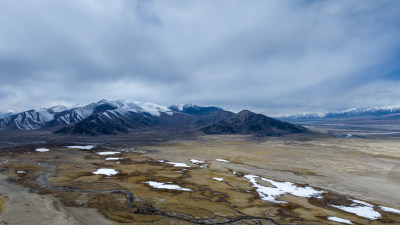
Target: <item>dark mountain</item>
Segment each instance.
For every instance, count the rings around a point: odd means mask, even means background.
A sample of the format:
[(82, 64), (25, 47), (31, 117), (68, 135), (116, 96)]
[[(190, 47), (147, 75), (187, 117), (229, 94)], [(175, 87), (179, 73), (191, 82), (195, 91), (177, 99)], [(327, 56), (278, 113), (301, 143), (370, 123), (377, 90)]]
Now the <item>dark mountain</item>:
[(293, 133), (299, 133), (308, 132), (308, 130), (301, 126), (292, 124), (274, 119), (261, 114), (257, 114), (247, 110), (243, 110), (237, 114), (226, 119), (213, 123), (200, 129), (205, 133), (210, 134), (250, 134), (255, 135), (268, 136), (283, 135)]
[(171, 106), (168, 108), (173, 109), (174, 109), (180, 112), (191, 115), (196, 121), (196, 125), (201, 126), (201, 125), (205, 125), (226, 119), (231, 117), (235, 115), (235, 113), (228, 111), (223, 110), (222, 108), (214, 107), (205, 107), (189, 104), (191, 105), (186, 105), (182, 107), (183, 108), (179, 110), (176, 106)]
[(108, 115), (100, 113), (93, 114), (85, 119), (70, 126), (65, 127), (59, 130), (55, 131), (55, 133), (72, 134), (85, 134), (94, 135), (103, 134), (107, 134), (128, 133), (128, 128), (140, 128), (148, 126), (152, 126), (154, 123), (150, 118), (142, 114), (131, 112), (129, 112), (128, 115), (122, 115), (114, 114)]
[(117, 111), (113, 109), (97, 113), (79, 122), (56, 131), (56, 133), (81, 134), (88, 134), (92, 135), (101, 134), (114, 134), (122, 132), (125, 133), (130, 129), (152, 128), (163, 129), (195, 129), (204, 124), (208, 124), (228, 117), (234, 115), (234, 113), (226, 111), (220, 108), (214, 107), (203, 107), (195, 105), (195, 106), (186, 107), (182, 110), (172, 107), (170, 107), (171, 111), (165, 112), (161, 112), (156, 116), (147, 112), (137, 113), (129, 111), (125, 112)]
[(184, 132), (188, 131), (193, 132), (201, 129), (203, 132), (213, 134), (233, 134), (280, 135), (292, 133), (307, 132), (305, 128), (276, 120), (260, 114), (256, 114), (246, 110), (236, 114), (214, 106), (206, 107), (195, 105), (174, 106), (166, 107), (150, 103), (129, 102), (120, 100), (114, 101), (101, 100), (101, 101), (82, 106), (77, 106), (69, 108), (61, 106), (52, 107), (47, 109), (31, 110), (19, 113), (0, 119), (0, 128), (5, 129), (33, 130), (40, 129), (48, 129), (55, 130), (54, 133), (67, 134), (82, 134), (87, 135), (110, 134), (126, 133), (135, 130), (146, 129), (173, 130), (180, 130)]

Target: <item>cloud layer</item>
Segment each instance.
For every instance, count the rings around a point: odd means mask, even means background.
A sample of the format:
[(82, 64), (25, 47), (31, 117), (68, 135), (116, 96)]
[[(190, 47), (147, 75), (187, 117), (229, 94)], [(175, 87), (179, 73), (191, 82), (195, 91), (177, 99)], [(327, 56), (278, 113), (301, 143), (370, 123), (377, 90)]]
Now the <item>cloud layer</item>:
[(29, 0), (21, 1), (5, 0), (0, 2), (0, 111), (11, 109), (17, 110), (60, 104), (88, 103), (102, 99), (129, 99), (139, 101), (148, 101), (166, 105), (189, 102), (208, 105), (216, 105), (235, 110), (246, 108), (269, 114), (340, 110), (347, 108), (400, 104), (400, 22), (400, 1), (292, 1), (288, 0), (248, 1), (223, 0), (219, 1), (133, 1), (79, 0), (59, 1), (45, 0), (37, 1)]

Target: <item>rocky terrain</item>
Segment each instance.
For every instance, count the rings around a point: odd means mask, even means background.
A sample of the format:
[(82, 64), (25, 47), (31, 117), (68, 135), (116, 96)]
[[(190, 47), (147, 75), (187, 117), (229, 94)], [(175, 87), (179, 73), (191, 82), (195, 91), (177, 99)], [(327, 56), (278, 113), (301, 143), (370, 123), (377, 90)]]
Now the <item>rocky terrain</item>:
[(7, 130), (51, 130), (59, 134), (81, 134), (85, 135), (114, 134), (127, 133), (133, 131), (139, 131), (147, 128), (167, 130), (174, 130), (178, 129), (187, 130), (201, 130), (209, 134), (252, 134), (261, 136), (266, 135), (279, 135), (304, 132), (309, 132), (303, 127), (297, 126), (245, 110), (237, 114), (222, 109), (217, 107), (205, 107), (189, 104), (182, 106), (174, 106), (166, 107), (150, 103), (137, 103), (117, 100), (113, 101), (101, 100), (101, 101), (82, 106), (69, 108), (61, 106), (57, 106), (46, 109), (35, 110), (31, 110), (4, 117), (0, 121), (0, 128)]
[(213, 123), (202, 128), (201, 129), (204, 133), (209, 134), (244, 134), (263, 135), (267, 136), (272, 135), (282, 135), (294, 133), (301, 133), (308, 132), (308, 129), (301, 126), (292, 124), (274, 119), (261, 114), (254, 113), (247, 110), (243, 110), (237, 114), (230, 117), (226, 119)]

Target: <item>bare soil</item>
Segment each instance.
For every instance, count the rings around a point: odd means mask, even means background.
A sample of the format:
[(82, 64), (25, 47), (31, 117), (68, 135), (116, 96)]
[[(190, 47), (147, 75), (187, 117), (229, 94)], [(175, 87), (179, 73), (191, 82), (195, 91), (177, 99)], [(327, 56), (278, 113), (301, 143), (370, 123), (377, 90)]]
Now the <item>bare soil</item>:
[[(138, 140), (139, 134), (130, 140), (118, 142), (121, 137), (111, 137), (112, 141), (86, 140), (80, 139), (76, 144), (97, 144), (96, 148), (89, 150), (69, 149), (65, 143), (60, 144), (58, 140), (47, 137), (43, 144), (36, 141), (30, 145), (18, 146), (8, 145), (0, 150), (0, 166), (4, 174), (0, 183), (0, 197), (7, 196), (7, 202), (0, 218), (8, 224), (33, 224), (20, 222), (15, 219), (21, 215), (28, 219), (35, 216), (22, 210), (39, 213), (34, 224), (45, 224), (52, 219), (60, 219), (50, 224), (215, 224), (219, 223), (240, 224), (338, 224), (326, 218), (333, 216), (350, 220), (355, 224), (400, 224), (400, 214), (382, 211), (378, 206), (384, 206), (400, 209), (400, 143), (394, 139), (373, 139), (294, 136), (259, 138), (248, 136), (238, 136), (220, 135), (216, 136), (198, 135), (183, 139), (174, 139), (166, 141), (159, 135), (154, 143), (150, 139)], [(277, 199), (288, 203), (279, 204), (262, 200), (256, 190), (244, 175), (254, 175), (282, 182), (291, 182), (300, 187), (307, 186), (324, 191), (323, 198), (309, 198), (283, 195)], [(351, 205), (350, 199), (362, 200), (374, 205), (374, 210), (383, 215), (378, 219), (372, 220), (334, 208), (332, 205)], [(148, 181), (154, 181), (178, 185), (191, 191), (160, 189), (149, 186)], [(92, 173), (100, 168), (111, 168), (120, 172), (115, 176), (96, 175)], [(111, 157), (122, 157), (122, 160), (106, 161), (107, 156), (96, 154), (102, 151), (120, 151), (121, 153)], [(191, 166), (187, 168), (175, 167), (159, 160), (183, 163)], [(50, 152), (35, 152), (36, 147), (50, 148)], [(206, 161), (202, 164), (192, 164), (191, 159)], [(224, 159), (230, 162), (220, 162), (215, 159)], [(214, 180), (213, 177), (223, 178), (223, 181)], [(6, 182), (6, 176), (15, 183)], [(265, 186), (272, 185), (264, 182)], [(67, 138), (66, 142), (73, 142)]]

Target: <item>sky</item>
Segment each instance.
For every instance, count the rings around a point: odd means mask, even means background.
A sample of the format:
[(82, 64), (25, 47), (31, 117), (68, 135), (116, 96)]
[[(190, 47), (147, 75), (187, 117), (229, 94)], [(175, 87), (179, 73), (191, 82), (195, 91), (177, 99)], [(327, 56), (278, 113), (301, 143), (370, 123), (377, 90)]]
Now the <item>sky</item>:
[(316, 1), (312, 0), (185, 0), (136, 1), (132, 0), (0, 0), (0, 111), (12, 110), (17, 111), (59, 105), (85, 104), (105, 99), (111, 100), (122, 99), (166, 105), (189, 103), (218, 106), (235, 111), (246, 109), (270, 115), (294, 114), (304, 112), (323, 112), (344, 110), (350, 108), (400, 105), (400, 1), (394, 0), (369, 1), (347, 0)]

